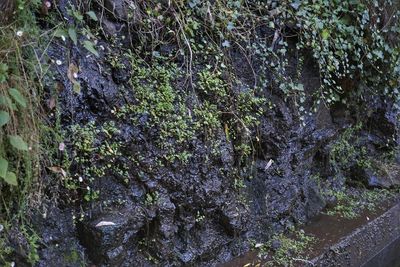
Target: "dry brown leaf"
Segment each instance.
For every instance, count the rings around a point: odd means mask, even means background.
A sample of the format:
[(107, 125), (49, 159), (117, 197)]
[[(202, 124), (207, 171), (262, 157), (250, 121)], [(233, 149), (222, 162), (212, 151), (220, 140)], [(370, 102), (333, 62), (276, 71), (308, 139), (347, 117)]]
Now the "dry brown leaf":
[(55, 173), (59, 173), (60, 174), (64, 177), (68, 176), (67, 175), (66, 171), (61, 168), (62, 167), (57, 166), (53, 166), (51, 167), (47, 167), (49, 170)]
[(76, 78), (75, 78), (79, 71), (79, 69), (72, 61), (69, 65), (68, 69), (67, 74), (68, 79), (74, 84), (77, 83)]
[(53, 110), (56, 106), (56, 101), (55, 97), (51, 97), (48, 102), (48, 106), (50, 110)]

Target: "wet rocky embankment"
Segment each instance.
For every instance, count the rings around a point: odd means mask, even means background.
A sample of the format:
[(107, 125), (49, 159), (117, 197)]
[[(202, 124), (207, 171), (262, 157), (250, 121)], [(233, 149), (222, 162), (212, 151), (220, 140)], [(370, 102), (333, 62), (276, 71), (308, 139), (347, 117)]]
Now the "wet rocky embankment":
[[(322, 211), (338, 204), (339, 191), (351, 196), (377, 188), (393, 189), (400, 186), (399, 113), (392, 99), (366, 94), (361, 101), (349, 97), (348, 103), (315, 104), (314, 97), (321, 83), (318, 65), (308, 51), (304, 51), (305, 57), (299, 79), (304, 86), (305, 108), (314, 111), (300, 116), (296, 97), (287, 97), (276, 85), (272, 75), (256, 56), (250, 64), (246, 55), (237, 47), (225, 44), (224, 48), (230, 56), (229, 70), (235, 73), (233, 77), (224, 72), (209, 82), (216, 88), (225, 88), (221, 81), (231, 85), (228, 99), (244, 95), (254, 84), (254, 78), (262, 75), (271, 79), (259, 86), (256, 96), (267, 100), (260, 105), (263, 111), (252, 127), (243, 127), (232, 107), (241, 106), (235, 101), (229, 106), (227, 101), (212, 101), (220, 92), (207, 91), (201, 80), (210, 61), (200, 60), (190, 65), (191, 77), (185, 75), (190, 57), (179, 56), (182, 43), (157, 43), (151, 54), (145, 54), (143, 63), (133, 50), (141, 48), (141, 39), (134, 33), (141, 23), (127, 18), (126, 1), (104, 0), (104, 6), (95, 1), (90, 9), (97, 15), (101, 29), (91, 36), (85, 27), (94, 28), (89, 16), (85, 24), (71, 12), (71, 6), (81, 6), (81, 1), (59, 0), (55, 7), (58, 18), (63, 18), (68, 26), (77, 25), (79, 40), (56, 38), (45, 47), (52, 77), (44, 80), (46, 114), (49, 124), (60, 128), (64, 149), (56, 153), (54, 162), (65, 168), (68, 177), (44, 171), (43, 177), (45, 190), (42, 207), (31, 216), (42, 239), (39, 251), (40, 260), (37, 266), (79, 266), (86, 264), (97, 266), (217, 266), (253, 249), (251, 241), (266, 242), (273, 235), (310, 221)], [(323, 266), (358, 266), (362, 260), (375, 254), (377, 242), (388, 244), (400, 224), (395, 217), (380, 224), (380, 219), (319, 258), (316, 264)], [(193, 134), (190, 129), (197, 127), (194, 118), (204, 116), (196, 107), (199, 102), (204, 108), (209, 102), (219, 119), (215, 131), (207, 124), (201, 126), (203, 130)], [(264, 40), (253, 39), (254, 43), (273, 40), (275, 32), (266, 25), (261, 25), (255, 30)], [(348, 247), (367, 246), (374, 250), (357, 255)], [(287, 34), (288, 51), (296, 46), (297, 38)], [(97, 57), (85, 42), (88, 35), (96, 46)], [(249, 156), (237, 143), (249, 139)], [(297, 66), (293, 54), (287, 53), (293, 68)], [(41, 27), (45, 29), (53, 25), (43, 19)], [(142, 91), (146, 84), (157, 84), (148, 91)], [(252, 106), (246, 107), (250, 112), (257, 113)], [(171, 127), (158, 129), (159, 125)]]

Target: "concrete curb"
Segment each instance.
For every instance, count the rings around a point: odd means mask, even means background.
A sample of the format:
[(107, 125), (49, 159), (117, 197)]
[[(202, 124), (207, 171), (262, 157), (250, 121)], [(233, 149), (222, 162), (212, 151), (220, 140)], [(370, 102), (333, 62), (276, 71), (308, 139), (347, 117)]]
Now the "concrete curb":
[(308, 266), (333, 267), (342, 267), (346, 266), (353, 267), (362, 266), (366, 264), (388, 246), (397, 240), (400, 240), (400, 203), (398, 203), (376, 219), (354, 231), (353, 233), (345, 237), (338, 243), (332, 246), (323, 253), (312, 260)]

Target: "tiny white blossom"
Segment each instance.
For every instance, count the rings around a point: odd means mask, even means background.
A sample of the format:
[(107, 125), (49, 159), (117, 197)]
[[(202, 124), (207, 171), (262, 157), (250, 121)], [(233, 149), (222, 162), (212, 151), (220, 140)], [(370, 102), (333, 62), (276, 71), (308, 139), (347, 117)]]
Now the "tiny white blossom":
[(87, 190), (90, 191), (90, 187), (88, 186), (87, 185)]
[(47, 8), (50, 8), (51, 6), (51, 2), (49, 1), (45, 1), (45, 4)]
[(80, 181), (78, 182), (83, 182), (83, 179), (80, 175), (78, 179)]
[(62, 65), (62, 61), (60, 60), (56, 60), (56, 64), (58, 65)]
[(73, 76), (76, 80), (78, 78), (78, 74), (77, 73), (73, 73)]
[(65, 42), (66, 41), (66, 37), (63, 35), (61, 35), (61, 39)]
[(16, 34), (18, 37), (22, 37), (23, 33), (23, 31), (19, 30), (21, 31), (17, 31)]
[(64, 151), (65, 147), (65, 145), (62, 141), (59, 145), (59, 149), (60, 151)]

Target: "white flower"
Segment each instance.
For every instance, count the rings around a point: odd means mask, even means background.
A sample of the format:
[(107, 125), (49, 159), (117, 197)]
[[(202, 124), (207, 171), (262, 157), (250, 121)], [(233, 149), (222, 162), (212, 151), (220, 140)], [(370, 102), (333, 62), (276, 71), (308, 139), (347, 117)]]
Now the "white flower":
[(83, 179), (80, 175), (78, 179), (80, 181), (78, 182), (83, 182)]
[(64, 151), (65, 147), (65, 145), (62, 141), (59, 145), (59, 149), (60, 151)]
[(76, 80), (78, 78), (78, 74), (74, 72), (73, 75), (73, 76)]
[(66, 41), (66, 37), (63, 35), (61, 35), (61, 39), (65, 42)]
[(50, 8), (51, 6), (51, 2), (49, 1), (45, 1), (45, 4), (47, 8)]
[(90, 191), (90, 187), (88, 186), (87, 185), (87, 190)]
[(62, 65), (62, 61), (60, 60), (56, 60), (56, 64), (58, 65)]
[(19, 30), (21, 31), (17, 31), (16, 34), (18, 37), (22, 37), (23, 35), (23, 31)]

